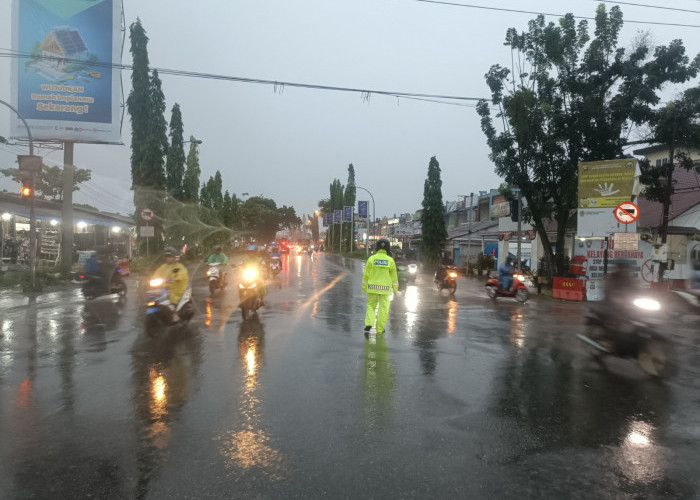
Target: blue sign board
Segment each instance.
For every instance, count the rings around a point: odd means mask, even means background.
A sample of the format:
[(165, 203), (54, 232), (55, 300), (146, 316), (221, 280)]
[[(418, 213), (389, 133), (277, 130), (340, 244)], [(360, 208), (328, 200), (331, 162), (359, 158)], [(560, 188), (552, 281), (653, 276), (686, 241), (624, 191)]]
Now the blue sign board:
[(328, 227), (331, 223), (332, 214), (328, 213), (327, 214), (323, 214), (323, 227)]
[(368, 201), (358, 201), (358, 217), (361, 219), (367, 219), (368, 217)]
[(333, 217), (333, 223), (341, 223), (342, 221), (341, 219), (342, 215), (342, 211), (340, 210), (334, 210)]
[(343, 213), (343, 221), (349, 222), (352, 221), (353, 211), (353, 207), (351, 206), (344, 206)]

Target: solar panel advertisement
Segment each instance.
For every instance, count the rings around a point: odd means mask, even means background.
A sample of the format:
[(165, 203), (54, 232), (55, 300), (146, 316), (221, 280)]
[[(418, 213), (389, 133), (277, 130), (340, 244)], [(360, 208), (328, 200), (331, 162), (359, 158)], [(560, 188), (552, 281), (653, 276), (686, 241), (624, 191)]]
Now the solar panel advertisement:
[[(119, 69), (113, 66), (121, 64), (121, 0), (13, 0), (13, 49), (17, 55), (13, 62), (12, 87), (12, 103), (30, 127), (33, 139), (58, 140), (81, 142), (120, 143), (120, 103), (121, 87)], [(11, 123), (11, 136), (18, 138), (27, 138), (26, 127), (15, 114)]]

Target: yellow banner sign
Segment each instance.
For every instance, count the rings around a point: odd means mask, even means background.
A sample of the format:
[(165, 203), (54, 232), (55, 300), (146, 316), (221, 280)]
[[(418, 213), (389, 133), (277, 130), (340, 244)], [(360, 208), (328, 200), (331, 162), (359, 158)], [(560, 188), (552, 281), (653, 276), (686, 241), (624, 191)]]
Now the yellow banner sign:
[(638, 183), (635, 182), (637, 161), (633, 159), (618, 159), (593, 162), (579, 162), (578, 183), (578, 208), (613, 208), (622, 202), (629, 201), (638, 189)]

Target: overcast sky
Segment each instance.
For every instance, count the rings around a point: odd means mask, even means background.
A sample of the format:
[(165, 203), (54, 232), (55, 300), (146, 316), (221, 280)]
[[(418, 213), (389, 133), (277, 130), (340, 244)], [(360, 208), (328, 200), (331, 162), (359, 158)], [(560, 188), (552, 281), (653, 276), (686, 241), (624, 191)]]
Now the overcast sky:
[[(241, 197), (245, 193), (273, 198), (279, 205), (293, 205), (298, 215), (312, 213), (320, 199), (329, 197), (329, 186), (335, 178), (346, 184), (348, 163), (355, 165), (356, 183), (374, 194), (377, 217), (420, 210), (429, 157), (437, 156), (442, 172), (444, 201), (499, 186), (474, 106), (455, 106), (379, 95), (306, 89), (162, 75), (168, 121), (173, 103), (181, 106), (186, 138), (192, 135), (203, 141), (200, 148), (201, 182), (220, 169), (225, 188)], [(508, 65), (511, 53), (502, 43), (509, 26), (522, 31), (536, 14), (458, 7), (414, 0), (123, 0), (127, 27), (139, 16), (150, 40), (148, 46), (151, 67), (184, 70), (230, 76), (381, 91), (406, 92), (471, 97), (489, 97), (484, 75), (492, 64)], [(133, 210), (130, 188), (130, 122), (125, 115), (121, 146), (75, 145), (75, 165), (93, 170), (93, 178), (76, 196), (76, 201), (123, 213)], [(630, 23), (634, 20), (700, 25), (700, 0), (636, 0), (640, 3), (692, 10), (697, 13), (621, 5), (626, 20), (620, 45), (627, 46), (639, 30), (650, 31), (657, 46), (681, 37), (691, 58), (700, 51), (700, 28)], [(591, 0), (470, 0), (470, 5), (592, 17), (599, 2)], [(11, 48), (11, 0), (0, 0), (0, 51)], [(0, 99), (10, 101), (10, 58), (0, 58)], [(11, 166), (19, 149), (0, 145), (0, 167)], [(9, 136), (9, 109), (0, 108), (0, 135)], [(129, 93), (131, 72), (123, 71), (124, 95)], [(46, 163), (63, 161), (59, 150), (47, 155)], [(127, 33), (122, 62), (131, 65)], [(1, 178), (0, 187), (15, 191), (16, 186)], [(358, 189), (358, 200), (369, 198)]]

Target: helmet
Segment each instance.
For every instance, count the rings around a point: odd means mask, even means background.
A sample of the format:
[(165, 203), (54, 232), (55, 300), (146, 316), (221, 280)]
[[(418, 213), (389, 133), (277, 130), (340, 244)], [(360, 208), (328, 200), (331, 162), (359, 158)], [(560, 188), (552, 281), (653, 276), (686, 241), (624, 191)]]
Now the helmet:
[(221, 252), (222, 247), (221, 246), (221, 245), (216, 244), (213, 248), (214, 252)]
[(384, 250), (388, 252), (390, 249), (390, 243), (388, 239), (384, 238), (383, 238), (376, 242), (376, 250)]
[(247, 245), (247, 251), (250, 252), (255, 252), (257, 250), (257, 246), (254, 244), (251, 244)]
[(178, 255), (178, 251), (173, 247), (166, 247), (164, 250), (164, 256), (167, 257), (174, 257)]

